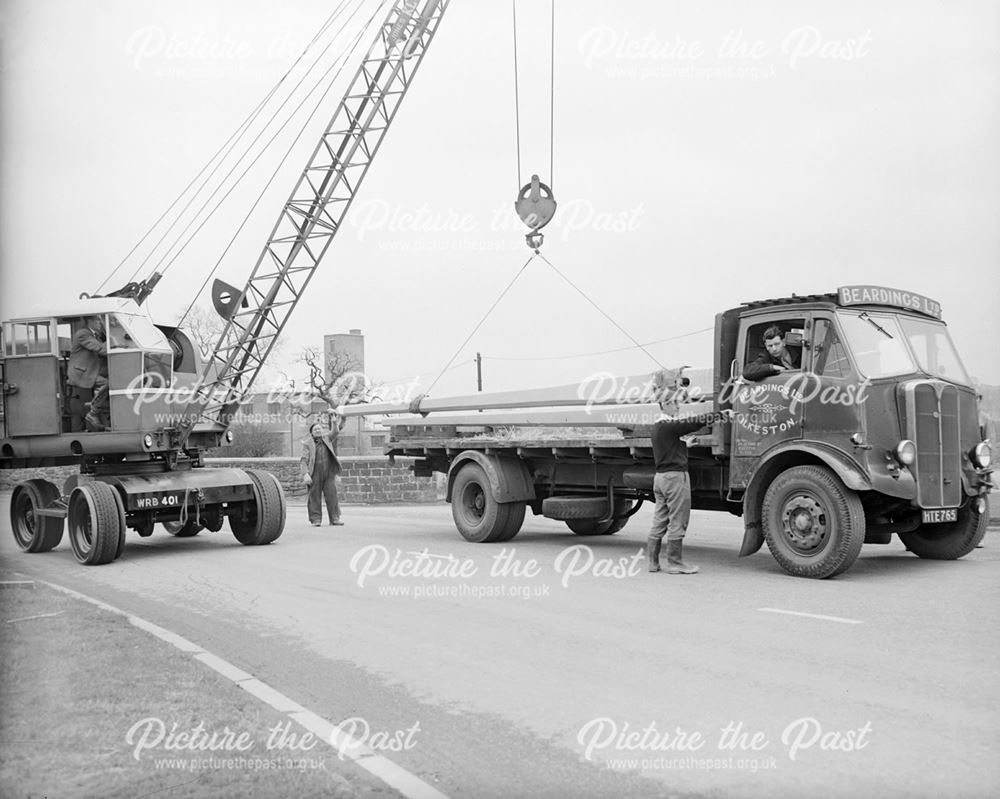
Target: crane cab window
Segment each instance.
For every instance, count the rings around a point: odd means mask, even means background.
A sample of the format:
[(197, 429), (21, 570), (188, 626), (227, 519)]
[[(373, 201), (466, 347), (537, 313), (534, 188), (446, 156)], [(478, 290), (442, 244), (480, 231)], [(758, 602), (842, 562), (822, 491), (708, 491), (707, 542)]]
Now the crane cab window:
[(116, 314), (109, 314), (108, 318), (107, 333), (107, 341), (109, 350), (116, 349), (135, 349), (137, 346), (131, 334), (120, 317)]
[(772, 366), (780, 364), (787, 370), (799, 370), (802, 365), (805, 318), (790, 318), (759, 323), (749, 327), (747, 332), (743, 374), (746, 379), (758, 381), (776, 373)]
[(4, 344), (3, 354), (8, 357), (35, 355), (49, 355), (53, 353), (53, 348), (51, 330), (51, 320), (9, 323), (4, 326), (3, 336)]

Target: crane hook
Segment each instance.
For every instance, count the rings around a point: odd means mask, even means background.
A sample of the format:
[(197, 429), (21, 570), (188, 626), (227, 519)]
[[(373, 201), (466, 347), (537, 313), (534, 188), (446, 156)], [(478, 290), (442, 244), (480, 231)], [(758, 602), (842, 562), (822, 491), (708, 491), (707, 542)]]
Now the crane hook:
[(515, 202), (515, 210), (519, 217), (531, 230), (525, 237), (527, 244), (537, 253), (544, 240), (544, 235), (538, 231), (550, 222), (554, 215), (557, 207), (553, 192), (550, 187), (540, 182), (538, 174), (533, 174), (530, 182), (521, 188)]

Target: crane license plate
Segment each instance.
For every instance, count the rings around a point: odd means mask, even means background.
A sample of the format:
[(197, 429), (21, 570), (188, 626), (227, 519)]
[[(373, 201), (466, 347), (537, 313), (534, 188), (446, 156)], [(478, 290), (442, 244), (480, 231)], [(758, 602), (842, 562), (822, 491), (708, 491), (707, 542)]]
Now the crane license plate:
[(957, 508), (952, 508), (948, 509), (922, 510), (922, 521), (924, 524), (948, 522), (953, 522), (957, 521)]

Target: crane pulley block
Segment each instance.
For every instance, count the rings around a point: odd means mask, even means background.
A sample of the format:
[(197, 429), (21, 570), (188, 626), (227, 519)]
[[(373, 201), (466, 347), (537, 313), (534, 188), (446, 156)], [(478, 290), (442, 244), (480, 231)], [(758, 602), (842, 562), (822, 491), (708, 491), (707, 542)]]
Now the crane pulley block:
[(521, 220), (530, 228), (530, 232), (526, 235), (526, 241), (529, 247), (537, 251), (544, 241), (544, 236), (539, 232), (541, 228), (548, 224), (554, 216), (557, 206), (552, 190), (548, 185), (541, 183), (538, 174), (533, 174), (530, 182), (521, 188), (515, 202), (515, 210)]

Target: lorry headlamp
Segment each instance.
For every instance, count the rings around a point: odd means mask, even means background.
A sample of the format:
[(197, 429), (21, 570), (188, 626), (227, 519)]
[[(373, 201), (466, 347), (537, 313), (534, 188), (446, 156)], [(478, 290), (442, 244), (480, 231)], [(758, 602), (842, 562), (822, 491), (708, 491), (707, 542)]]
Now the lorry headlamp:
[(974, 448), (971, 456), (971, 460), (976, 467), (983, 469), (990, 467), (992, 457), (992, 447), (990, 441), (983, 441)]
[(151, 434), (146, 434), (143, 439), (143, 446), (147, 449), (152, 449), (154, 445), (154, 441)]
[(895, 449), (895, 458), (903, 465), (908, 466), (914, 464), (916, 457), (916, 447), (913, 441), (904, 439), (898, 443)]
[(224, 436), (227, 443), (232, 443), (234, 439), (234, 435), (232, 430), (227, 429)]

